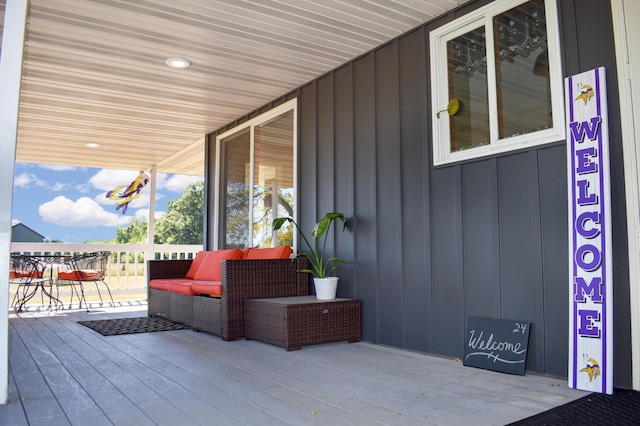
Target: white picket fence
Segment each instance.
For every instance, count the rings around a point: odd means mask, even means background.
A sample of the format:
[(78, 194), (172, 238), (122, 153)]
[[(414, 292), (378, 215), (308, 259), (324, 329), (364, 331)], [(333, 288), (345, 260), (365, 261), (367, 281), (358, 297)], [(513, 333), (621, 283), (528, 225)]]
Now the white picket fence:
[[(147, 276), (146, 259), (184, 259), (193, 258), (198, 251), (202, 250), (202, 245), (172, 245), (120, 244), (74, 244), (52, 243), (11, 243), (11, 252), (15, 254), (48, 255), (71, 255), (99, 251), (109, 251), (113, 253), (108, 266), (105, 280), (108, 285), (115, 300), (136, 300), (145, 299), (147, 294)], [(85, 294), (88, 300), (95, 300), (98, 295), (97, 290), (93, 284), (85, 287)], [(59, 298), (65, 303), (70, 300), (71, 294), (62, 293)], [(10, 288), (10, 303), (13, 299), (16, 289)], [(33, 303), (40, 303), (42, 299), (38, 296), (33, 298)], [(106, 295), (106, 291), (102, 291), (102, 297)]]

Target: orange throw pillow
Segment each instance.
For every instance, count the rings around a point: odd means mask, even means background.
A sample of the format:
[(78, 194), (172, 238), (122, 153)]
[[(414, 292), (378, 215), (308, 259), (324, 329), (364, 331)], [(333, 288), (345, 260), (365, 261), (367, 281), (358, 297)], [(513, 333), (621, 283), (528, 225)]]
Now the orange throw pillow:
[(206, 257), (203, 263), (196, 273), (193, 279), (195, 280), (216, 281), (221, 281), (221, 267), (220, 262), (223, 260), (237, 260), (242, 258), (242, 251), (238, 249), (231, 249), (229, 250), (220, 250), (207, 252)]
[(254, 248), (250, 249), (245, 258), (249, 260), (264, 259), (284, 259), (289, 258), (292, 252), (292, 248), (288, 246), (279, 246), (281, 247), (269, 248)]
[(204, 251), (199, 251), (196, 256), (193, 260), (189, 269), (186, 274), (186, 278), (190, 278), (193, 279), (197, 271), (200, 267), (204, 261), (206, 257), (206, 252)]

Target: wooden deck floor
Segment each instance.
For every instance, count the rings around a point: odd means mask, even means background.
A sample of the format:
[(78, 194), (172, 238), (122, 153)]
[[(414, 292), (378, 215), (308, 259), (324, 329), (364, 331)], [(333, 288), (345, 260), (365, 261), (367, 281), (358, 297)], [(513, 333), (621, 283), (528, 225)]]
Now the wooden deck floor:
[(569, 389), (564, 381), (535, 375), (515, 376), (466, 367), (457, 361), (364, 343), (340, 343), (311, 346), (292, 352), (256, 341), (225, 342), (216, 336), (186, 330), (104, 337), (76, 322), (82, 320), (146, 315), (145, 303), (132, 303), (128, 306), (85, 310), (42, 311), (11, 315), (9, 329), (10, 372), (9, 403), (0, 407), (0, 424), (7, 425), (241, 425), (504, 425), (584, 396), (585, 392)]

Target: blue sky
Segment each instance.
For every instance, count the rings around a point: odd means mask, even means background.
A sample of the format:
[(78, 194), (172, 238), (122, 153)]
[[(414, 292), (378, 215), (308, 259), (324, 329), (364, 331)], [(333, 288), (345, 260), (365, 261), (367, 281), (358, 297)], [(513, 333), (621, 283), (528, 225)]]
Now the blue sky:
[[(144, 188), (140, 197), (129, 204), (126, 215), (116, 210), (115, 201), (106, 198), (106, 193), (120, 185), (129, 185), (140, 172), (24, 163), (16, 163), (14, 179), (13, 208), (12, 219), (20, 222), (49, 239), (54, 239), (69, 243), (80, 243), (97, 240), (110, 240), (116, 237), (116, 228), (129, 225), (135, 217), (148, 218), (149, 184)], [(158, 173), (156, 183), (156, 218), (167, 212), (167, 201), (178, 199), (190, 183), (203, 180), (203, 176), (193, 176)]]

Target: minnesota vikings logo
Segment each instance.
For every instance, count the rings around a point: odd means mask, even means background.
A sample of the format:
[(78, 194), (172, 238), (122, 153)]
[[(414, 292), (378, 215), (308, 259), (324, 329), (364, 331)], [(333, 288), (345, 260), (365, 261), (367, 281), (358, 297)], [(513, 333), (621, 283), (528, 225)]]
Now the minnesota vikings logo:
[(601, 374), (600, 367), (597, 361), (592, 358), (587, 359), (586, 361), (586, 356), (583, 356), (583, 359), (586, 365), (587, 366), (583, 368), (579, 371), (581, 372), (585, 372), (589, 375), (590, 382), (594, 379)]
[(594, 89), (589, 85), (584, 85), (580, 83), (579, 85), (578, 83), (578, 89), (580, 90), (581, 94), (577, 96), (578, 97), (574, 100), (582, 99), (583, 100), (585, 105), (594, 97), (595, 93)]

